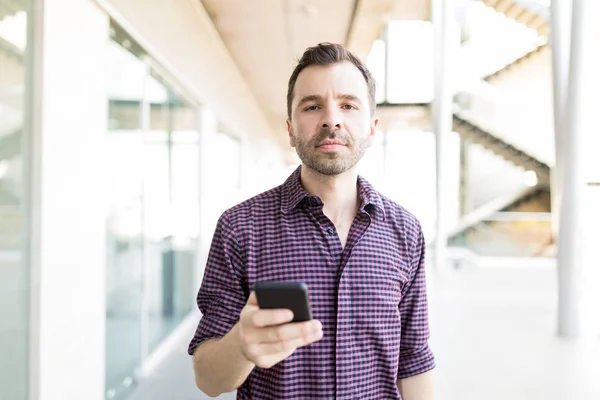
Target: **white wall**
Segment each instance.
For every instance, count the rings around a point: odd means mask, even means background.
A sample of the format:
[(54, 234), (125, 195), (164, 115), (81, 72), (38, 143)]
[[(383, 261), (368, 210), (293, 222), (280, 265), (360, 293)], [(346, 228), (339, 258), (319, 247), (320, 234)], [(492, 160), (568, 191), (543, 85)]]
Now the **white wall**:
[(103, 166), (107, 158), (103, 151), (103, 142), (107, 126), (107, 102), (105, 92), (105, 48), (108, 36), (108, 17), (90, 0), (42, 0), (36, 10), (43, 23), (36, 37), (41, 40), (37, 49), (36, 72), (42, 81), (36, 99), (41, 102), (34, 115), (39, 128), (34, 131), (34, 199), (32, 273), (32, 314), (31, 339), (32, 343), (31, 398), (42, 400), (99, 400), (104, 398), (105, 330), (105, 210)]

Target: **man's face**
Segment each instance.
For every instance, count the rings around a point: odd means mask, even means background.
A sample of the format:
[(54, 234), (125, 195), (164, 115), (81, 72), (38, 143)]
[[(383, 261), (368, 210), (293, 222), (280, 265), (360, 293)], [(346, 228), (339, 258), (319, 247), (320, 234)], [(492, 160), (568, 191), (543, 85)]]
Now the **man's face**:
[(371, 118), (368, 88), (364, 78), (360, 71), (350, 61), (326, 66), (311, 66), (304, 69), (299, 75), (295, 85), (291, 111), (291, 120), (287, 122), (291, 146), (296, 148), (297, 154), (306, 166), (324, 175), (338, 175), (354, 167), (372, 144), (378, 120)]

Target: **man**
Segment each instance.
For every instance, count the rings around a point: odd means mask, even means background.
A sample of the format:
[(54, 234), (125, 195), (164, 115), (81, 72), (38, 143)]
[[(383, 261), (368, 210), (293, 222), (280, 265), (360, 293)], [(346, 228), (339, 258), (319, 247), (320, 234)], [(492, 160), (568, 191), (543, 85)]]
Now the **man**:
[[(203, 315), (188, 351), (192, 355), (197, 386), (211, 397), (237, 389), (237, 399), (377, 399), (432, 400), (433, 396), (431, 371), (434, 367), (434, 357), (427, 343), (429, 336), (424, 261), (425, 244), (419, 222), (406, 210), (380, 194), (365, 180), (357, 175), (356, 165), (373, 141), (378, 121), (375, 117), (375, 83), (370, 73), (358, 58), (339, 45), (324, 43), (306, 50), (289, 80), (287, 101), (289, 138), (303, 164), (280, 186), (246, 201), (225, 212), (219, 220), (213, 239), (203, 282), (198, 295), (198, 305)], [(257, 281), (304, 281), (309, 288), (314, 321), (291, 323), (293, 316), (290, 310), (260, 310), (252, 289)]]

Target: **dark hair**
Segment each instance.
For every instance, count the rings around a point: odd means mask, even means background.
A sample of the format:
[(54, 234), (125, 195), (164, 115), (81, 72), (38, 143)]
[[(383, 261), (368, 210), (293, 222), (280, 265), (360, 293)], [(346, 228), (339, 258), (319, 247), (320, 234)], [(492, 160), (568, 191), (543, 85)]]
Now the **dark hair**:
[(376, 84), (374, 79), (370, 72), (358, 57), (342, 46), (338, 44), (334, 44), (325, 42), (312, 47), (307, 48), (293, 71), (288, 83), (287, 100), (287, 108), (288, 118), (291, 119), (291, 110), (295, 84), (301, 71), (306, 68), (313, 65), (322, 66), (326, 66), (347, 61), (355, 65), (362, 74), (367, 84), (369, 93), (369, 99), (371, 115), (375, 113), (376, 102), (375, 98)]

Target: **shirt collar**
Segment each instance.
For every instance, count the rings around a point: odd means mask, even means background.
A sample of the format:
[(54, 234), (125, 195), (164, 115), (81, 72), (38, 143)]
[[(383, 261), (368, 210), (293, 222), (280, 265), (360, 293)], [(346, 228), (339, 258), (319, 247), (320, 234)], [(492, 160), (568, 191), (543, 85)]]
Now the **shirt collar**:
[(305, 197), (310, 196), (301, 185), (300, 180), (301, 165), (294, 170), (294, 171), (283, 184), (281, 194), (281, 209), (282, 213), (286, 214), (293, 210)]
[[(385, 221), (385, 209), (383, 203), (382, 197), (366, 179), (359, 175), (358, 180), (359, 195), (361, 200), (361, 204), (359, 210), (364, 210), (370, 215)], [(372, 208), (367, 206), (375, 206)]]
[[(283, 184), (281, 194), (281, 210), (284, 215), (294, 210), (303, 199), (307, 197), (317, 199), (316, 197), (312, 196), (301, 186), (300, 179), (300, 175), (302, 166), (298, 166)], [(372, 186), (367, 180), (358, 175), (358, 181), (359, 195), (361, 199), (359, 210), (364, 211), (375, 217), (379, 217), (385, 221), (385, 211), (381, 196)], [(375, 207), (368, 207), (371, 205)]]

